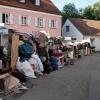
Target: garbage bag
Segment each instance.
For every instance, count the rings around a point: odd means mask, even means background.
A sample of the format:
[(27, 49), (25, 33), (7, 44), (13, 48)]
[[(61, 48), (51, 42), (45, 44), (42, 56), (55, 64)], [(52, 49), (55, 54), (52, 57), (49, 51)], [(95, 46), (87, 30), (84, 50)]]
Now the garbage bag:
[(44, 68), (42, 63), (38, 55), (34, 54), (33, 53), (30, 59), (33, 60), (33, 63), (35, 59), (37, 63), (37, 67), (42, 73), (44, 70)]
[(19, 57), (16, 65), (16, 67), (17, 69), (22, 72), (28, 77), (32, 78), (36, 78), (35, 73), (34, 75), (34, 71), (31, 66), (29, 62), (25, 60), (24, 62), (20, 62), (20, 58)]

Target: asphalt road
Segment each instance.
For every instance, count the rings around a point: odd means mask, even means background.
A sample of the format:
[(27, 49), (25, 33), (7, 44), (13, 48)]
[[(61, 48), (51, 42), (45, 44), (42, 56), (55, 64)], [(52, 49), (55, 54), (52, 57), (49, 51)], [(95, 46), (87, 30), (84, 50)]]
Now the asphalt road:
[(38, 79), (31, 80), (34, 85), (33, 86), (31, 89), (19, 98), (17, 99), (20, 100), (100, 100), (100, 53), (95, 53), (97, 54), (91, 54), (93, 55), (83, 57), (77, 61), (75, 61), (75, 63), (72, 67), (71, 65), (67, 66), (64, 67), (59, 70), (43, 76)]

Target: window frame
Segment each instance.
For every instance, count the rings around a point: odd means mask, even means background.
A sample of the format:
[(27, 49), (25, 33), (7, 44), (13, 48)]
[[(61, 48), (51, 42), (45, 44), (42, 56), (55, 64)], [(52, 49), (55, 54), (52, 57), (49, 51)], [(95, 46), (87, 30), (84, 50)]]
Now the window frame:
[(28, 16), (21, 16), (21, 25), (23, 25), (27, 26), (28, 24)]
[(51, 25), (50, 24), (51, 28), (54, 28), (55, 30), (56, 26), (56, 20), (53, 19), (52, 18), (50, 23)]
[(35, 0), (35, 4), (36, 6), (40, 6), (41, 2), (41, 0)]
[(37, 26), (39, 27), (43, 27), (43, 18), (39, 17), (38, 19), (37, 17)]
[(68, 25), (66, 25), (66, 32), (69, 32), (70, 30), (70, 26)]
[(10, 24), (10, 13), (2, 13), (2, 22), (6, 24)]

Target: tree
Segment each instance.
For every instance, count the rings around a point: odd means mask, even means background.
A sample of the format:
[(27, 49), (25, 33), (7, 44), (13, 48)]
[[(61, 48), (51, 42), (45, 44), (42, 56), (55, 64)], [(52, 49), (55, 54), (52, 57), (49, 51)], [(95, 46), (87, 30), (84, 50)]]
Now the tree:
[(63, 22), (65, 22), (67, 18), (73, 17), (71, 18), (75, 17), (79, 17), (80, 16), (78, 11), (73, 3), (70, 3), (68, 4), (63, 7), (63, 12), (62, 10), (63, 16)]
[(96, 20), (100, 20), (100, 1), (96, 3), (92, 6), (89, 6), (84, 9), (79, 8), (81, 9), (76, 9), (75, 5), (72, 3), (70, 3), (64, 6), (63, 9), (62, 13), (63, 15), (63, 24), (66, 20), (66, 19), (71, 17), (72, 18), (83, 18)]
[(80, 15), (84, 14), (83, 13), (83, 9), (82, 8), (78, 8), (80, 9), (78, 10)]
[(96, 20), (100, 20), (100, 2), (98, 2), (94, 4), (93, 7), (93, 12)]
[(84, 9), (83, 13), (83, 17), (86, 18), (91, 19), (100, 20), (100, 2), (95, 3), (93, 6), (89, 6)]
[(63, 7), (63, 13), (67, 15), (69, 17), (74, 16), (78, 14), (78, 10), (76, 9), (74, 4), (72, 3), (70, 3), (66, 5)]
[(94, 16), (93, 12), (93, 8), (90, 6), (89, 6), (85, 8), (83, 12), (83, 17), (89, 19), (95, 19)]

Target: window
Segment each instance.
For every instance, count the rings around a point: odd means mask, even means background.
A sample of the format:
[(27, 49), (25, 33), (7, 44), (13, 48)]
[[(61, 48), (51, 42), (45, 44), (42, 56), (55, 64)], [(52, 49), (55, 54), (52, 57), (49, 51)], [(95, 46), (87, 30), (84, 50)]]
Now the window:
[(22, 25), (29, 25), (30, 27), (31, 23), (31, 17), (29, 16), (20, 16), (19, 14), (19, 24)]
[(40, 6), (40, 0), (31, 0), (34, 5)]
[(37, 18), (36, 16), (35, 21), (35, 26), (40, 27), (45, 27), (45, 19), (41, 17), (39, 17)]
[(66, 32), (69, 32), (70, 30), (70, 28), (67, 24), (66, 28)]
[(55, 28), (55, 20), (51, 20), (51, 28)]
[(57, 21), (55, 20), (49, 20), (49, 27), (52, 28), (57, 28)]
[(2, 22), (6, 24), (10, 24), (10, 14), (7, 14), (3, 13), (2, 16)]
[(90, 38), (92, 48), (93, 47), (95, 46), (95, 38)]
[(25, 3), (25, 0), (19, 0), (19, 2), (24, 3)]
[(26, 16), (22, 16), (21, 19), (21, 24), (24, 25), (28, 25), (28, 17)]
[(4, 13), (0, 13), (0, 23), (11, 24), (13, 24), (13, 14)]
[(35, 5), (40, 6), (40, 0), (36, 0)]
[(37, 21), (37, 22), (38, 25), (36, 26), (43, 27), (43, 18), (38, 18)]

